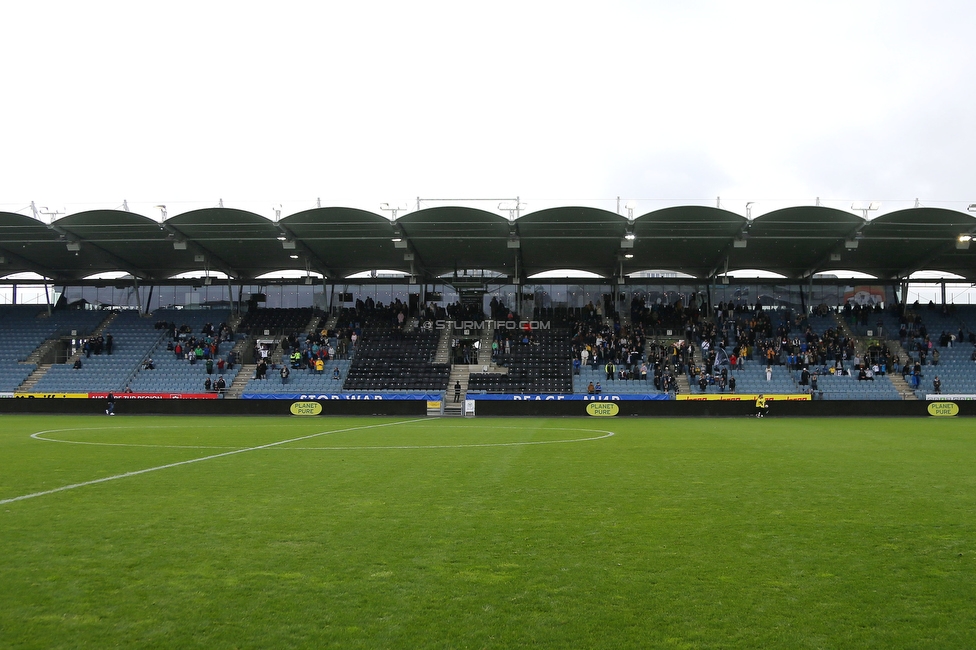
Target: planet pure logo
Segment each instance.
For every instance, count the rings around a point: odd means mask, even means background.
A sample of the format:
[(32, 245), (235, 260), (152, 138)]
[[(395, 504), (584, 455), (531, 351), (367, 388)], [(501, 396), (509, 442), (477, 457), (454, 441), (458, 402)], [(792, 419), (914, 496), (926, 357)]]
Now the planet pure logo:
[(586, 405), (586, 411), (590, 416), (603, 417), (609, 417), (616, 416), (619, 412), (619, 405), (613, 402), (592, 402)]
[(322, 405), (317, 402), (311, 402), (306, 401), (302, 402), (293, 402), (290, 406), (290, 411), (293, 415), (300, 416), (315, 416), (321, 414), (322, 410)]
[(934, 402), (927, 405), (927, 412), (932, 416), (939, 417), (949, 417), (958, 415), (959, 411), (958, 405), (953, 402)]

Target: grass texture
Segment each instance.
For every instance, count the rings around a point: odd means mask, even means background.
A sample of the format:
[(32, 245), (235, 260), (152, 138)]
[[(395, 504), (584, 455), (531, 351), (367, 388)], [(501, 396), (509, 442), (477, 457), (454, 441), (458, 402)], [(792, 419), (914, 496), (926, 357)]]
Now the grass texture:
[(167, 648), (976, 648), (976, 442), (971, 419), (506, 419), (38, 417), (0, 417), (0, 648), (150, 647)]

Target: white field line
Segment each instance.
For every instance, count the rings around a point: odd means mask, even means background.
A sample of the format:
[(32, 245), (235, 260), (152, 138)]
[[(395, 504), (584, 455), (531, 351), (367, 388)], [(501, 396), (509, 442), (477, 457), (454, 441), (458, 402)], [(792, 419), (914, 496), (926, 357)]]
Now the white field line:
[[(244, 448), (207, 456), (134, 471), (84, 482), (64, 486), (52, 489), (0, 500), (0, 506), (11, 503), (105, 482), (126, 478), (161, 470), (263, 449), (272, 448), (277, 446), (331, 434), (405, 424), (422, 421), (422, 419), (404, 421), (355, 427), (331, 431), (326, 431), (308, 435), (252, 447)], [(37, 432), (41, 434), (48, 432)]]
[[(592, 437), (541, 441), (518, 441), (502, 443), (477, 443), (442, 445), (390, 445), (315, 447), (289, 447), (282, 450), (289, 451), (339, 451), (372, 450), (445, 449), (481, 448), (557, 444), (592, 441), (599, 440), (613, 436), (614, 432), (603, 430), (549, 427), (545, 431), (570, 431), (600, 433), (601, 435)], [(179, 449), (229, 449), (244, 450), (240, 447), (220, 446), (161, 445), (155, 444), (117, 443), (65, 440), (50, 437), (46, 435), (62, 431), (84, 431), (89, 430), (106, 431), (100, 428), (73, 428), (44, 431), (32, 434), (30, 438), (50, 442), (97, 446), (110, 446)], [(523, 430), (523, 427), (491, 427), (495, 429)], [(469, 429), (474, 427), (453, 427), (458, 430)], [(172, 428), (170, 427), (151, 427), (155, 428)]]
[[(157, 444), (100, 442), (58, 439), (49, 436), (48, 434), (64, 432), (79, 432), (94, 431), (102, 433), (131, 429), (131, 427), (117, 427), (112, 428), (96, 427), (76, 427), (47, 430), (33, 433), (29, 436), (33, 439), (48, 442), (55, 442), (69, 444), (96, 446), (106, 446), (152, 448), (173, 449), (219, 449), (238, 450), (245, 448), (241, 446), (191, 445), (169, 445)], [(140, 430), (157, 430), (164, 429), (169, 430), (181, 428), (175, 425), (140, 426)], [(200, 427), (201, 428), (220, 428), (216, 426)]]
[(388, 446), (351, 446), (329, 447), (287, 447), (284, 451), (298, 450), (311, 451), (380, 450), (436, 449), (452, 449), (519, 446), (540, 445), (573, 443), (600, 440), (613, 436), (615, 432), (594, 430), (580, 430), (576, 431), (592, 431), (603, 433), (603, 435), (586, 438), (566, 439), (542, 441), (521, 441), (501, 443), (479, 443), (444, 445), (410, 445)]

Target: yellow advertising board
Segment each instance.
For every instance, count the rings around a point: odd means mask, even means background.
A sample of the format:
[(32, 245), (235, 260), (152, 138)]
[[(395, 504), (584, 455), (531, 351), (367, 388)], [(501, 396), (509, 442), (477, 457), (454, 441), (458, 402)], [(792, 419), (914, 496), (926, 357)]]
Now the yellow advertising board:
[(940, 417), (950, 417), (958, 415), (959, 411), (958, 405), (952, 402), (933, 402), (928, 404), (927, 411), (931, 416)]
[(63, 398), (86, 399), (89, 397), (89, 393), (15, 393), (15, 397), (20, 398)]
[[(687, 395), (676, 395), (675, 400), (694, 401), (745, 401), (754, 402), (759, 394), (689, 394)], [(763, 394), (767, 401), (810, 401), (812, 397), (808, 394)]]
[(304, 416), (315, 416), (321, 414), (322, 410), (322, 406), (319, 402), (309, 401), (304, 401), (300, 402), (293, 402), (290, 406), (290, 411), (293, 415)]
[(616, 416), (619, 412), (619, 406), (615, 403), (610, 401), (604, 402), (592, 402), (586, 405), (586, 411), (588, 415), (600, 417), (607, 417)]

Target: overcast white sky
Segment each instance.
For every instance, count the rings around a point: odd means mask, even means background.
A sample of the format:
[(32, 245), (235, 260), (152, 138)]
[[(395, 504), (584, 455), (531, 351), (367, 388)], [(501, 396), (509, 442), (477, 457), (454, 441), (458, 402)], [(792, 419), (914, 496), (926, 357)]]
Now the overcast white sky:
[(0, 211), (22, 211), (30, 203), (65, 211), (119, 207), (126, 198), (134, 212), (158, 216), (151, 206), (167, 203), (170, 216), (219, 201), (270, 216), (280, 203), (283, 217), (321, 202), (378, 211), (381, 203), (416, 205), (416, 198), (521, 198), (528, 212), (554, 205), (591, 205), (615, 211), (617, 196), (637, 202), (635, 216), (671, 204), (716, 204), (744, 215), (746, 201), (755, 201), (753, 216), (788, 205), (823, 203), (848, 210), (853, 202), (882, 201), (881, 213), (915, 203), (965, 210), (976, 198), (971, 158), (976, 149), (976, 3), (964, 1), (722, 2), (280, 2), (8, 2), (0, 9), (3, 82)]

